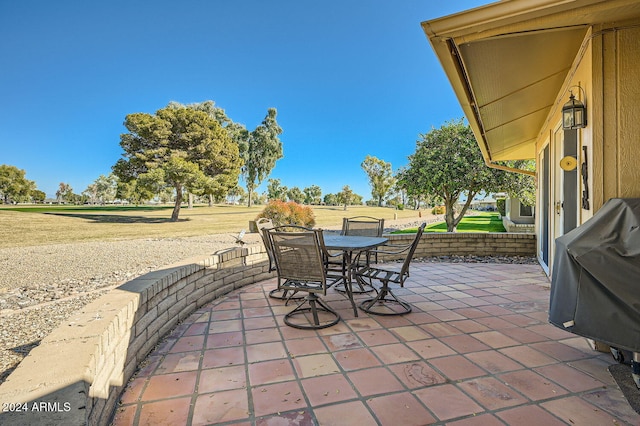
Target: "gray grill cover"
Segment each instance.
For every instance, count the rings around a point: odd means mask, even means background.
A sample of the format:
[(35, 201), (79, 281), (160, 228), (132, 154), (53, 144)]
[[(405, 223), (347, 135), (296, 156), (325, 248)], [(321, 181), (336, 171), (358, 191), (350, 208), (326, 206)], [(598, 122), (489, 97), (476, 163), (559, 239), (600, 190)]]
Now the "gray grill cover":
[(640, 199), (611, 199), (590, 219), (582, 225), (556, 240), (556, 248), (552, 278), (549, 317), (551, 323), (570, 332), (626, 350), (640, 353)]

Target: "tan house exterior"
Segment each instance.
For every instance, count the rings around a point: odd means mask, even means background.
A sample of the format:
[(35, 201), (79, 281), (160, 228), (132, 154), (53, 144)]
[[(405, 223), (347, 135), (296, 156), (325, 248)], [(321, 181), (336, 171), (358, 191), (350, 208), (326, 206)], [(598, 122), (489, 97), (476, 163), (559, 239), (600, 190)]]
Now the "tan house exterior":
[[(554, 240), (589, 219), (610, 198), (640, 198), (640, 0), (505, 0), (464, 12), (423, 22), (422, 27), (442, 65), (469, 122), (488, 166), (502, 168), (498, 161), (535, 158), (537, 190), (535, 221), (538, 257), (548, 275), (553, 270)], [(587, 126), (576, 130), (562, 130), (562, 108), (572, 94), (586, 106)], [(577, 165), (567, 172), (560, 167), (561, 159), (567, 156), (575, 157)]]
[(502, 217), (502, 222), (504, 227), (507, 232), (524, 233), (535, 233), (535, 227), (534, 206), (526, 206), (518, 198), (505, 198), (505, 216)]

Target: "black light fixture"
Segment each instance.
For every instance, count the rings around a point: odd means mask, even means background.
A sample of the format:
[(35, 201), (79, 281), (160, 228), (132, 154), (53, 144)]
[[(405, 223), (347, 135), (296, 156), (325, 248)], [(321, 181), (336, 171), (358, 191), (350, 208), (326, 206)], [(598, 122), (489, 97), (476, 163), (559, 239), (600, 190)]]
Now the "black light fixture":
[[(586, 108), (584, 104), (578, 100), (577, 101), (571, 91), (570, 97), (568, 102), (562, 107), (562, 126), (564, 130), (577, 129), (586, 127), (587, 120), (586, 119)], [(577, 87), (582, 90), (581, 86), (574, 86)]]

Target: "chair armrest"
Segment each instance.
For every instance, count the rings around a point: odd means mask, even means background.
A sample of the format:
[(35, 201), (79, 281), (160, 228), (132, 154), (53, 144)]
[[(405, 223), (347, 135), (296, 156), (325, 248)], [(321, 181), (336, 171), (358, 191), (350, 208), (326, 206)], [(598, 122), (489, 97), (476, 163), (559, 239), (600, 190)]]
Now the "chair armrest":
[(382, 254), (395, 255), (400, 254), (410, 249), (411, 244), (405, 245), (386, 245), (378, 246), (382, 248), (388, 247), (396, 250), (382, 250), (378, 248), (364, 251), (360, 251), (355, 257), (353, 261), (354, 264), (358, 264), (360, 260), (360, 257), (364, 254), (368, 256), (373, 255)]
[(386, 244), (379, 246), (379, 248), (369, 251), (373, 254), (377, 253), (384, 254), (399, 254), (404, 252), (408, 250), (411, 246), (411, 244), (396, 245), (390, 244)]
[(323, 250), (323, 254), (327, 257), (327, 259), (337, 258), (341, 256), (342, 256), (343, 253), (341, 252), (337, 252), (339, 253), (332, 254), (328, 251), (327, 250)]
[(322, 255), (324, 256), (326, 261), (330, 261), (332, 259), (336, 259), (344, 255), (342, 251), (340, 251), (333, 253), (326, 249), (326, 248), (323, 243), (321, 247)]
[(327, 249), (324, 243), (324, 238), (322, 237), (322, 233), (325, 232), (337, 232), (335, 231), (328, 231), (321, 229), (323, 228), (319, 228), (318, 227), (317, 232), (319, 232), (319, 236), (321, 243), (320, 245), (323, 255), (327, 258), (324, 260), (328, 261), (331, 259), (337, 258), (343, 255), (343, 251), (337, 251), (333, 254)]

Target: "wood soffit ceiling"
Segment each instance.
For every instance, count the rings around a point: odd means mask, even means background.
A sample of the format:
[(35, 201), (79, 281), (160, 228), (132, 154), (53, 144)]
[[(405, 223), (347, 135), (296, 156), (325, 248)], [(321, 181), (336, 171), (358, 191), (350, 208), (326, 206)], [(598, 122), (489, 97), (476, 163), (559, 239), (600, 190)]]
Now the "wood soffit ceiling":
[(553, 107), (591, 26), (599, 23), (620, 21), (640, 14), (640, 0), (582, 0), (564, 1), (542, 0), (506, 0), (454, 15), (423, 22), (422, 26), (452, 85), (474, 132), (486, 162), (535, 158), (535, 142)]

